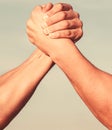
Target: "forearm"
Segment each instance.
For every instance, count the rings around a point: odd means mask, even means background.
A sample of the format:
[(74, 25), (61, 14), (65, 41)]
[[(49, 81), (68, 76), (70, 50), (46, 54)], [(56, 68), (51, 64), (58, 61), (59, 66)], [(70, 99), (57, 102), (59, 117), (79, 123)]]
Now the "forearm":
[(21, 65), (15, 69), (4, 75), (0, 77), (0, 125), (1, 129), (5, 127), (16, 115), (22, 108), (26, 103), (31, 96), (35, 90), (37, 86), (40, 81), (50, 68), (52, 66), (52, 62), (50, 58), (42, 53), (41, 51), (37, 50), (30, 56), (31, 57), (27, 60)]
[[(60, 50), (55, 52), (54, 56), (51, 55), (51, 57), (56, 64), (63, 70), (69, 79), (75, 89), (85, 103), (98, 119), (105, 125), (109, 128), (111, 128), (112, 122), (111, 124), (112, 114), (112, 103), (111, 99), (112, 89), (112, 76), (100, 70), (90, 63), (80, 52), (76, 46), (75, 47), (71, 41), (66, 41), (69, 43), (63, 43), (65, 42), (60, 43), (62, 47), (61, 52)], [(64, 45), (65, 44), (67, 45)]]

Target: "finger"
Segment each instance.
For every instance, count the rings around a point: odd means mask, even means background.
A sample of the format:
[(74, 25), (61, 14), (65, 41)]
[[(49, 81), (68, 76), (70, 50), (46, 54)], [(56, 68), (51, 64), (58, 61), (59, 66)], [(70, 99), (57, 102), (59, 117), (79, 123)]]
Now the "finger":
[(82, 29), (78, 28), (80, 29), (67, 30), (63, 30), (52, 33), (49, 34), (49, 37), (54, 39), (61, 38), (67, 38), (71, 39), (76, 42), (77, 41), (81, 38), (83, 34)]
[(77, 35), (73, 35), (75, 36), (71, 38), (74, 42), (76, 42), (81, 39), (82, 35), (83, 37), (83, 32), (82, 28), (78, 28), (80, 29), (76, 29), (74, 32), (74, 34), (75, 34)]
[(33, 37), (33, 35), (34, 37), (33, 28), (35, 28), (33, 25), (32, 21), (29, 19), (26, 24), (26, 32), (28, 36), (29, 41), (33, 43), (34, 43)]
[(45, 21), (48, 26), (52, 25), (53, 24), (63, 20), (72, 19), (76, 17), (76, 15), (74, 11), (70, 9), (69, 11), (62, 11), (57, 13), (52, 16), (47, 18), (46, 21)]
[(50, 10), (53, 6), (53, 4), (51, 3), (47, 3), (49, 4), (42, 5), (43, 11), (45, 13)]
[(27, 31), (28, 39), (29, 41), (34, 44), (35, 43), (31, 35), (30, 36), (28, 32)]
[(27, 29), (26, 27), (27, 32), (30, 32), (28, 31), (33, 32), (34, 28), (35, 28), (32, 20), (29, 19), (26, 24)]
[(35, 44), (34, 40), (30, 37), (28, 37), (29, 41), (33, 44)]
[(47, 15), (50, 16), (51, 16), (57, 13), (58, 12), (62, 11), (66, 11), (72, 9), (72, 6), (68, 4), (64, 3), (57, 3), (59, 4), (55, 4), (52, 9), (47, 12)]
[(32, 31), (30, 31), (27, 27), (26, 32), (28, 36), (28, 38), (31, 42), (32, 40), (31, 41), (32, 37)]
[(47, 34), (57, 31), (61, 30), (70, 29), (75, 29), (81, 27), (82, 29), (82, 23), (79, 19), (75, 18), (77, 19), (69, 20), (64, 20), (62, 21), (52, 25), (44, 29), (44, 33)]
[(42, 10), (42, 6), (39, 5), (37, 6), (33, 9), (32, 13), (38, 12), (38, 14), (40, 10), (41, 11)]

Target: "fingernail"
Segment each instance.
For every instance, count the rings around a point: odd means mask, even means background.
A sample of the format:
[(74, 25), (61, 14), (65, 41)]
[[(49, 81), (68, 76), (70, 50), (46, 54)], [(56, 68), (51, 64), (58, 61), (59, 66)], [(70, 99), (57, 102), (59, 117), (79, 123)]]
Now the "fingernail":
[(43, 9), (46, 5), (44, 5), (46, 4), (42, 5)]
[(44, 21), (41, 25), (41, 26), (43, 29), (47, 27), (48, 27), (47, 23), (45, 22)]
[(51, 31), (47, 28), (46, 27), (43, 31), (47, 36), (50, 32)]
[(58, 36), (58, 33), (49, 33), (49, 37), (52, 38), (58, 38), (59, 34)]
[(45, 22), (48, 18), (48, 15), (46, 14), (44, 14), (43, 19)]

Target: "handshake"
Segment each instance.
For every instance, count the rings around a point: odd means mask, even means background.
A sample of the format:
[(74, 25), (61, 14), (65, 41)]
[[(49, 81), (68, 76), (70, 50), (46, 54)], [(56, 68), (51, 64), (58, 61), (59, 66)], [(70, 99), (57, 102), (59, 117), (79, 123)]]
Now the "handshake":
[(109, 130), (112, 130), (112, 96), (111, 98), (112, 92), (112, 75), (102, 71), (96, 67), (83, 56), (74, 43), (75, 42), (76, 42), (81, 38), (83, 34), (82, 27), (82, 23), (77, 12), (75, 12), (71, 6), (71, 5), (63, 3), (58, 4), (54, 4), (48, 3), (47, 5), (39, 6), (36, 7), (32, 13), (32, 14), (27, 24), (27, 33), (30, 41), (35, 45), (46, 55), (51, 58), (51, 60), (59, 66), (63, 71), (66, 75), (76, 91), (87, 106), (90, 110), (96, 117), (99, 121), (103, 123)]
[[(50, 68), (52, 68), (53, 63), (55, 63), (60, 66), (61, 63), (65, 63), (62, 65), (64, 65), (63, 70), (64, 68), (66, 72), (66, 63), (69, 62), (67, 57), (71, 57), (71, 54), (73, 49), (72, 45), (74, 45), (73, 41), (75, 42), (81, 38), (82, 34), (82, 23), (79, 18), (79, 14), (75, 12), (71, 6), (71, 5), (63, 3), (56, 4), (48, 3), (48, 4), (40, 6), (38, 6), (32, 11), (31, 16), (28, 21), (27, 24), (27, 32), (30, 42), (37, 46), (36, 50), (33, 53), (27, 60), (17, 67), (6, 73), (1, 76), (0, 77), (0, 130), (1, 130), (7, 126), (11, 121), (19, 112), (24, 106), (28, 101), (37, 87), (39, 83), (47, 72), (48, 72)], [(62, 61), (65, 60), (65, 62)]]
[(82, 23), (78, 13), (74, 11), (71, 5), (63, 3), (53, 4), (49, 3), (45, 5), (38, 6), (33, 10), (29, 19), (27, 23), (27, 32), (30, 42), (37, 46), (36, 50), (33, 53), (27, 60), (20, 65), (14, 69), (1, 76), (0, 77), (0, 130), (6, 127), (14, 117), (15, 117), (28, 101), (34, 92), (39, 83), (55, 62), (66, 75), (74, 88), (84, 102), (90, 110), (96, 117), (99, 121), (103, 123), (109, 130), (112, 130), (112, 75), (100, 70), (92, 64), (83, 56), (74, 43), (78, 41), (82, 37), (83, 33), (82, 28)]
[[(35, 45), (46, 54), (50, 56), (51, 56), (52, 51), (53, 53), (57, 52), (59, 46), (63, 46), (62, 45), (58, 45), (58, 43), (62, 44), (62, 41), (67, 43), (69, 42), (65, 39), (69, 39), (73, 42), (77, 42), (81, 37), (83, 33), (82, 28), (82, 23), (79, 17), (79, 14), (73, 10), (72, 6), (68, 4), (64, 3), (60, 3), (56, 4), (48, 3), (48, 4), (40, 6), (38, 6), (32, 11), (31, 16), (28, 21), (27, 24), (27, 31), (28, 37), (31, 43), (32, 43)], [(59, 48), (62, 50), (64, 48)], [(54, 44), (56, 43), (57, 45)]]

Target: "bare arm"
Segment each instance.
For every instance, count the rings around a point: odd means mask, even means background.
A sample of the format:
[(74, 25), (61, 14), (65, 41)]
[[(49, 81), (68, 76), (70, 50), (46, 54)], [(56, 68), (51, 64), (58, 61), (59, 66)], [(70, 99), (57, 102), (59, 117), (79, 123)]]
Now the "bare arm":
[(1, 130), (6, 126), (7, 126), (9, 122), (13, 119), (24, 106), (27, 102), (35, 90), (40, 81), (44, 76), (50, 68), (52, 66), (52, 62), (51, 59), (39, 50), (36, 50), (25, 62), (16, 68), (5, 74), (0, 77), (0, 130)]
[[(37, 49), (25, 62), (16, 68), (12, 70), (1, 76), (0, 77), (0, 129), (3, 129), (18, 113), (24, 106), (30, 98), (37, 86), (40, 81), (47, 72), (52, 65), (53, 63), (50, 58), (43, 53), (39, 50)], [(77, 21), (74, 27), (73, 25), (72, 27), (75, 16), (74, 11), (73, 11), (71, 6), (67, 4), (60, 4), (64, 6), (58, 6), (58, 4), (53, 6), (52, 3), (48, 3), (48, 4), (43, 6), (43, 10), (44, 14), (46, 11), (49, 18), (49, 20), (47, 19), (47, 26), (45, 26), (45, 29), (49, 27), (50, 24), (50, 33), (51, 35), (52, 32), (54, 37), (52, 38), (57, 38), (57, 34), (56, 36), (54, 33), (58, 31), (58, 37), (67, 37), (71, 38), (76, 37), (73, 35), (77, 34), (77, 27), (78, 29)], [(59, 25), (63, 23), (63, 19), (65, 24), (66, 25), (66, 21), (67, 22), (71, 25), (70, 26), (64, 26), (64, 28), (62, 27), (60, 30), (60, 25), (58, 28), (58, 24)], [(73, 39), (74, 40), (76, 40), (82, 36), (80, 35), (76, 35), (79, 36)], [(60, 17), (60, 19), (56, 20), (57, 15), (61, 16)], [(72, 28), (70, 30), (66, 30), (66, 29), (70, 28), (68, 27)], [(28, 38), (33, 42), (31, 37)], [(53, 21), (50, 23), (48, 22), (50, 21), (48, 20)], [(64, 29), (66, 31), (61, 31)], [(44, 31), (40, 32), (43, 33), (43, 32)], [(63, 16), (64, 13), (64, 18)], [(37, 29), (39, 28), (34, 28)], [(48, 35), (49, 35), (49, 34), (45, 34)], [(43, 36), (42, 34), (41, 37)], [(57, 13), (58, 11), (58, 15)], [(56, 17), (55, 15), (56, 13)]]
[[(72, 84), (74, 88), (88, 107), (96, 117), (99, 120), (108, 128), (111, 130), (112, 128), (112, 99), (111, 101), (112, 95), (112, 75), (105, 72), (99, 69), (89, 62), (81, 53), (76, 46), (69, 42), (71, 44), (65, 43), (69, 45), (68, 46), (61, 42), (60, 44), (63, 44), (63, 52), (56, 52), (54, 58), (52, 56), (53, 61), (60, 66), (60, 67), (65, 73), (69, 79)], [(64, 47), (65, 46), (67, 47)]]
[[(111, 98), (112, 92), (112, 75), (105, 72), (104, 72), (93, 65), (85, 58), (71, 40), (67, 39), (50, 39), (49, 36), (45, 36), (41, 27), (39, 23), (42, 23), (42, 20), (43, 14), (41, 10), (41, 7), (39, 7), (33, 12), (38, 11), (39, 11), (39, 15), (31, 18), (30, 20), (29, 27), (31, 27), (30, 33), (29, 33), (33, 40), (33, 43), (37, 46), (45, 53), (49, 55), (52, 59), (65, 73), (69, 79), (75, 89), (85, 103), (92, 112), (97, 118), (99, 120), (108, 128), (111, 130), (112, 128), (112, 102)], [(39, 19), (40, 17), (40, 21), (36, 22), (35, 19)], [(82, 33), (80, 29), (78, 33)], [(35, 30), (36, 27), (39, 30)]]

